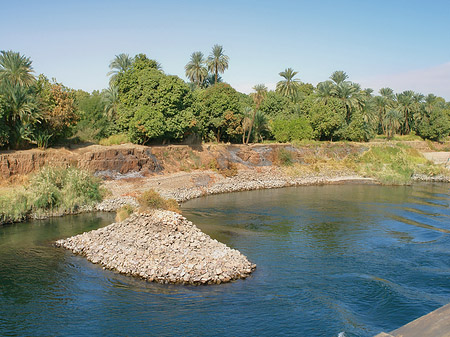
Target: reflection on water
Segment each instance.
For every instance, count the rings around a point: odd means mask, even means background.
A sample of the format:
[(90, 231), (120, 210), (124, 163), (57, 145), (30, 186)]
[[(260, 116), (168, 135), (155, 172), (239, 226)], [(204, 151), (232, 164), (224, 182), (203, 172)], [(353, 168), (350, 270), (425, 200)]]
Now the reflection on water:
[(381, 331), (390, 331), (450, 301), (450, 236), (450, 205), (449, 184), (426, 184), (409, 187), (389, 187), (361, 185), (304, 187), (217, 195), (191, 201), (183, 205), (183, 213), (209, 235), (241, 251), (259, 267), (249, 279), (228, 284), (209, 286), (187, 286), (155, 284), (117, 274), (53, 246), (54, 240), (103, 226), (113, 221), (114, 214), (90, 214), (0, 227), (0, 335), (59, 335), (64, 336), (121, 335), (208, 336), (231, 335), (281, 335), (336, 336), (342, 332), (347, 336), (371, 336)]

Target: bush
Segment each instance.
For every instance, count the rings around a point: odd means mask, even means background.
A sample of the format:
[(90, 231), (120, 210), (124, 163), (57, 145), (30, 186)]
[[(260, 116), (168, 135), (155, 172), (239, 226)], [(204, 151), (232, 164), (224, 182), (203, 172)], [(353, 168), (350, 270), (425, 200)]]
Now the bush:
[(142, 193), (138, 200), (140, 205), (143, 210), (154, 209), (164, 209), (176, 212), (179, 212), (179, 206), (175, 199), (166, 199), (160, 196), (159, 193), (152, 189)]
[(283, 142), (298, 141), (307, 139), (311, 139), (313, 136), (313, 130), (308, 120), (302, 117), (290, 119), (278, 119), (273, 121), (272, 126), (272, 132), (275, 139), (279, 142)]
[(117, 211), (115, 220), (117, 221), (115, 222), (120, 222), (124, 220), (130, 216), (134, 211), (134, 208), (130, 205), (124, 205)]
[(293, 163), (292, 153), (289, 151), (283, 148), (282, 148), (277, 151), (277, 159), (276, 161), (282, 166), (291, 166)]
[(111, 135), (110, 137), (101, 139), (99, 142), (100, 145), (107, 146), (114, 145), (118, 145), (122, 144), (127, 143), (130, 141), (128, 135), (123, 133), (119, 134)]
[(91, 205), (101, 200), (102, 196), (100, 188), (100, 180), (94, 177), (86, 171), (75, 168), (55, 168), (45, 167), (31, 177), (29, 184), (23, 189), (18, 189), (0, 196), (0, 222), (12, 222), (24, 220), (32, 213), (50, 213), (54, 211), (61, 213), (73, 212), (85, 205)]

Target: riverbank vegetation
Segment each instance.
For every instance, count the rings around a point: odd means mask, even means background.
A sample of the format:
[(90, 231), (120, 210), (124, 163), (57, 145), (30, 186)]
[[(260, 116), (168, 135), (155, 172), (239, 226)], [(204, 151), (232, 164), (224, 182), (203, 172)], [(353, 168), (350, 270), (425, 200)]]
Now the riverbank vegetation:
[(30, 217), (39, 217), (49, 215), (63, 214), (77, 212), (81, 207), (90, 206), (102, 199), (103, 193), (100, 186), (101, 180), (94, 177), (86, 171), (75, 168), (57, 168), (45, 167), (30, 177), (29, 181), (23, 186), (13, 188), (5, 189), (0, 192), (0, 223), (21, 221)]
[(293, 142), (305, 140), (332, 141), (369, 141), (375, 138), (393, 139), (398, 135), (416, 137), (437, 141), (445, 140), (450, 134), (450, 103), (432, 94), (425, 95), (411, 91), (396, 93), (391, 88), (383, 88), (377, 93), (350, 80), (345, 71), (335, 71), (329, 78), (315, 86), (300, 80), (298, 71), (288, 68), (280, 72), (280, 80), (272, 92), (263, 84), (255, 84), (253, 93), (247, 94), (240, 93), (224, 82), (223, 75), (232, 63), (222, 46), (216, 44), (207, 58), (201, 51), (193, 52), (184, 69), (189, 82), (164, 72), (160, 63), (142, 54), (131, 57), (126, 54), (119, 54), (110, 63), (110, 88), (90, 93), (71, 89), (54, 80), (50, 81), (44, 75), (34, 76), (31, 58), (12, 51), (0, 51), (0, 148), (18, 149), (36, 146), (42, 148), (62, 142), (90, 142), (106, 144), (128, 141), (139, 144), (161, 144), (204, 141), (242, 143), (274, 141), (281, 142)]

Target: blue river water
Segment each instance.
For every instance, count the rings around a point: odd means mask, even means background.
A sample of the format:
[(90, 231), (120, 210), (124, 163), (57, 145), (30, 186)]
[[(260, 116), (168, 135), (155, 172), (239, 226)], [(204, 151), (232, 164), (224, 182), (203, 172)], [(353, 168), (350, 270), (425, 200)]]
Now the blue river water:
[(382, 331), (389, 332), (414, 319), (450, 302), (450, 193), (448, 184), (421, 184), (412, 186), (340, 185), (300, 187), (235, 193), (204, 197), (184, 203), (182, 213), (209, 235), (244, 253), (258, 267), (251, 277), (228, 284), (200, 286), (160, 285), (114, 273), (52, 245), (55, 240), (103, 226), (113, 222), (114, 214), (89, 214), (17, 224), (0, 227), (0, 336), (7, 336), (330, 336), (372, 336)]

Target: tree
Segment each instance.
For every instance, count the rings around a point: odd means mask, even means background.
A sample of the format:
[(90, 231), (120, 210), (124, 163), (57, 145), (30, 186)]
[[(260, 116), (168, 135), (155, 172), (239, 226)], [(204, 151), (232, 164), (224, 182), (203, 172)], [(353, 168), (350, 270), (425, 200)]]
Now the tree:
[(229, 57), (224, 54), (224, 51), (222, 46), (215, 44), (217, 45), (214, 45), (211, 53), (208, 57), (207, 61), (208, 67), (210, 72), (215, 74), (215, 82), (213, 83), (217, 84), (218, 82), (218, 74), (220, 73), (224, 73), (225, 70), (228, 69), (229, 63)]
[(413, 122), (413, 114), (415, 110), (416, 105), (415, 96), (414, 92), (409, 90), (410, 91), (405, 91), (399, 94), (396, 94), (396, 98), (398, 106), (399, 111), (403, 114), (403, 119), (401, 127), (401, 131), (404, 135), (409, 133)]
[(75, 109), (74, 92), (60, 83), (58, 83), (54, 80), (52, 84), (45, 76), (40, 76), (38, 83), (40, 99), (41, 99), (41, 115), (43, 120), (38, 129), (40, 134), (52, 135), (52, 140), (69, 136), (71, 132), (71, 127), (75, 125), (78, 120), (78, 116)]
[(318, 140), (333, 140), (333, 137), (339, 137), (339, 131), (343, 129), (347, 125), (345, 121), (346, 115), (346, 109), (342, 101), (332, 96), (325, 105), (323, 102), (315, 102), (312, 106), (309, 112), (309, 117), (311, 125), (314, 131), (314, 138)]
[[(241, 113), (242, 107), (240, 102), (239, 93), (229, 85), (224, 83), (219, 83), (204, 90), (195, 92), (195, 99), (193, 108), (195, 116), (198, 116), (199, 123), (198, 127), (203, 139), (208, 140), (215, 140), (219, 143), (222, 139), (229, 140), (238, 139), (237, 135), (242, 133), (241, 124), (242, 117)], [(229, 125), (234, 125), (234, 131)]]
[(326, 80), (328, 81), (318, 83), (316, 92), (317, 96), (317, 101), (321, 102), (326, 105), (328, 101), (332, 96), (333, 98), (333, 91), (334, 85), (332, 81)]
[(190, 81), (196, 83), (198, 87), (203, 83), (208, 75), (208, 71), (205, 65), (207, 60), (205, 60), (202, 52), (195, 52), (191, 54), (191, 60), (186, 64), (185, 68), (185, 72)]
[(264, 100), (267, 94), (267, 87), (263, 84), (258, 84), (253, 87), (253, 88), (256, 92), (251, 94), (251, 95), (253, 99), (255, 106), (252, 117), (246, 142), (248, 145), (255, 119), (256, 112), (258, 111), (260, 106)]
[(289, 98), (294, 102), (298, 97), (301, 83), (299, 79), (294, 79), (295, 75), (298, 73), (291, 68), (288, 68), (278, 74), (285, 79), (280, 81), (276, 84), (276, 91), (282, 95)]
[(383, 120), (384, 128), (386, 135), (387, 139), (392, 139), (395, 134), (399, 129), (401, 125), (401, 123), (402, 113), (399, 111), (395, 109), (390, 109), (386, 112), (385, 116)]
[(348, 75), (343, 71), (335, 71), (330, 77), (331, 80), (337, 85), (339, 85), (343, 83), (348, 79)]
[(117, 83), (119, 98), (117, 128), (122, 132), (127, 132), (134, 143), (145, 143), (156, 141), (169, 142), (175, 140), (180, 141), (194, 128), (195, 120), (191, 107), (192, 103), (192, 93), (187, 84), (176, 76), (165, 75), (160, 69), (157, 62), (149, 59), (142, 53), (135, 57), (132, 66), (118, 76)]
[(120, 53), (122, 54), (116, 55), (115, 54), (115, 58), (110, 62), (109, 68), (112, 70), (106, 75), (111, 76), (110, 80), (110, 84), (113, 84), (115, 80), (116, 80), (119, 73), (124, 72), (132, 66), (133, 60), (128, 54)]
[(24, 56), (17, 52), (9, 51), (0, 51), (0, 82), (6, 85), (6, 82), (8, 82), (13, 86), (30, 86), (35, 80), (33, 73), (32, 62), (29, 58)]
[(104, 111), (106, 115), (109, 120), (115, 120), (117, 115), (118, 108), (119, 102), (119, 94), (117, 86), (111, 85), (110, 85), (108, 89), (105, 89), (102, 93), (102, 100), (105, 106), (104, 107)]

